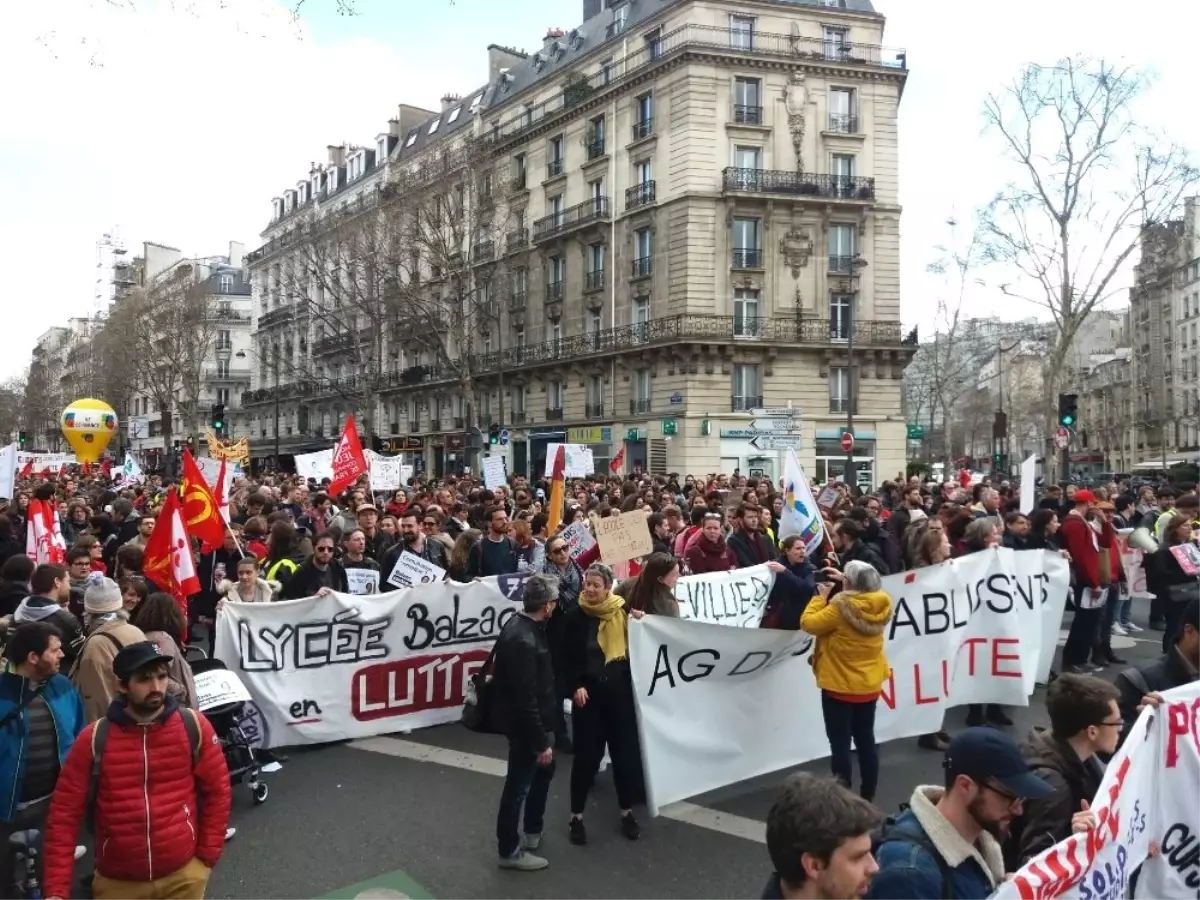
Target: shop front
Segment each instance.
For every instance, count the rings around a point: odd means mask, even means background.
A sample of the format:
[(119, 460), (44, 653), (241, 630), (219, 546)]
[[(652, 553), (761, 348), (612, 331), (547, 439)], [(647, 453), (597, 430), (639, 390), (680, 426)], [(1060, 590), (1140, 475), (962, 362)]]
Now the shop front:
[(762, 437), (760, 433), (752, 429), (732, 428), (724, 428), (719, 430), (720, 442), (720, 472), (727, 474), (737, 473), (749, 477), (767, 478), (773, 481), (780, 476), (779, 453), (759, 450), (752, 442), (755, 437)]
[[(844, 480), (846, 453), (841, 449), (840, 442), (844, 429), (826, 429), (817, 429), (815, 439), (815, 470), (809, 474), (820, 482), (825, 483), (832, 479)], [(855, 482), (862, 490), (869, 490), (876, 486), (876, 436), (874, 430), (856, 428), (852, 458)]]
[(399, 437), (392, 436), (379, 439), (379, 448), (378, 452), (386, 454), (397, 454), (401, 456), (402, 464), (413, 466), (414, 475), (423, 474), (426, 470), (426, 460), (425, 456), (426, 442), (425, 437), (415, 436), (405, 436)]
[(583, 445), (592, 451), (595, 472), (601, 474), (608, 474), (610, 461), (614, 452), (613, 448), (612, 437), (613, 430), (611, 426), (588, 426), (567, 429), (567, 443)]
[(531, 481), (543, 478), (546, 470), (546, 462), (549, 443), (566, 443), (567, 432), (565, 428), (551, 426), (549, 427), (537, 427), (528, 429), (528, 468), (524, 471), (515, 465), (516, 461), (514, 456), (514, 473), (524, 475)]

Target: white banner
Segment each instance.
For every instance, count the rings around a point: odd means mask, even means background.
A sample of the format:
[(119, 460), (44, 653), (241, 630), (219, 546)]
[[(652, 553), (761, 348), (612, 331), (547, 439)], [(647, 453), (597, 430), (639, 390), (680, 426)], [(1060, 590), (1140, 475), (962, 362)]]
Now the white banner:
[(307, 454), (299, 454), (294, 457), (296, 471), (299, 476), (306, 479), (312, 479), (318, 482), (327, 478), (332, 479), (333, 475), (332, 461), (333, 457), (333, 447), (329, 449)]
[(389, 457), (381, 456), (371, 452), (368, 457), (371, 487), (373, 491), (396, 491), (402, 486), (402, 460), (399, 456)]
[(18, 443), (13, 443), (0, 449), (0, 498), (10, 500), (14, 498), (15, 490), (15, 483), (16, 463), (18, 451)]
[[(650, 615), (630, 625), (629, 646), (650, 810), (690, 796), (829, 755), (821, 719), (821, 698), (808, 660), (814, 639), (806, 633), (728, 627)], [(892, 672), (883, 686), (875, 731), (880, 741), (937, 731), (946, 707), (987, 702), (1026, 705), (1040, 670), (1053, 655), (1070, 578), (1066, 562), (1058, 554), (1001, 549), (973, 554), (938, 566), (884, 578), (884, 586), (895, 604), (886, 649)]]
[(767, 600), (776, 577), (765, 564), (729, 572), (687, 576), (678, 579), (674, 593), (679, 604), (680, 618), (714, 624), (757, 629), (761, 623)]
[(261, 605), (226, 601), (217, 617), (216, 656), (247, 685), (258, 710), (251, 723), (259, 729), (254, 741), (263, 746), (321, 743), (454, 722), (460, 715), (467, 678), (482, 665), (502, 625), (520, 609), (512, 586), (522, 580), (509, 578), (510, 585), (481, 582), (464, 585), (449, 582), (367, 597), (338, 594)]
[[(1105, 776), (1091, 805), (1098, 826), (1088, 833), (1072, 835), (1028, 862), (993, 895), (994, 900), (1047, 900), (1060, 897), (1093, 900), (1124, 897), (1133, 872), (1139, 868), (1134, 896), (1138, 898), (1180, 898), (1197, 896), (1200, 889), (1200, 858), (1196, 852), (1200, 833), (1200, 743), (1196, 720), (1200, 710), (1200, 682), (1194, 682), (1164, 693), (1164, 701), (1158, 710), (1144, 710), (1118, 753), (1109, 761)], [(1147, 860), (1151, 841), (1160, 845), (1161, 855)]]

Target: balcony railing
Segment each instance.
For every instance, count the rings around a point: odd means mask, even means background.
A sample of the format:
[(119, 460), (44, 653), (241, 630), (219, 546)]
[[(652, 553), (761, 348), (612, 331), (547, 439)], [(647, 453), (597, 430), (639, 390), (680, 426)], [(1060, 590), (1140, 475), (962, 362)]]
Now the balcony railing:
[(549, 407), (545, 410), (545, 417), (547, 421), (561, 421), (563, 418), (563, 410), (561, 406), (553, 408)]
[(640, 140), (649, 136), (654, 133), (654, 121), (652, 115), (633, 124), (632, 129), (632, 139), (635, 141)]
[(549, 303), (563, 300), (564, 286), (563, 281), (547, 282), (546, 289), (546, 299)]
[(642, 278), (650, 276), (653, 271), (653, 256), (647, 256), (639, 258), (633, 260), (631, 266), (633, 278)]
[(587, 145), (587, 156), (589, 161), (597, 159), (605, 155), (605, 141), (603, 137), (591, 139)]
[(732, 255), (732, 268), (737, 269), (758, 269), (763, 267), (763, 252), (761, 249), (739, 248), (734, 248)]
[(529, 245), (529, 234), (528, 229), (524, 228), (508, 233), (505, 238), (505, 246), (506, 252), (511, 253), (526, 249)]
[(564, 160), (561, 158), (550, 160), (547, 164), (547, 177), (551, 178), (559, 176), (563, 174), (564, 166)]
[(854, 255), (830, 255), (828, 258), (828, 271), (832, 273), (845, 274), (852, 274), (856, 269), (856, 261), (858, 257)]
[(629, 210), (653, 203), (656, 199), (656, 183), (653, 179), (648, 181), (641, 182), (626, 189), (625, 195), (626, 209)]
[(869, 202), (875, 200), (875, 178), (821, 174), (805, 174), (792, 171), (729, 167), (722, 171), (722, 190), (838, 199)]
[(510, 424), (515, 425), (522, 425), (526, 424), (528, 420), (526, 410), (512, 410), (509, 415)]
[(527, 293), (523, 291), (515, 291), (510, 294), (509, 301), (509, 307), (511, 311), (518, 312), (525, 310), (527, 302)]
[(630, 413), (635, 415), (642, 414), (648, 414), (651, 410), (652, 401), (648, 398), (635, 398), (630, 400)]
[(261, 329), (269, 328), (288, 323), (293, 319), (296, 311), (295, 307), (291, 305), (283, 305), (270, 310), (260, 313), (258, 321), (258, 328)]
[(845, 134), (855, 134), (859, 133), (858, 122), (858, 117), (852, 114), (838, 113), (831, 113), (828, 118), (828, 131), (831, 132)]
[(476, 262), (487, 262), (493, 260), (495, 253), (494, 241), (490, 240), (485, 240), (475, 243), (473, 250), (473, 255)]
[(585, 418), (592, 419), (604, 418), (604, 407), (602, 402), (598, 403), (589, 402), (585, 404)]
[(763, 403), (763, 399), (762, 395), (751, 396), (749, 395), (743, 396), (735, 395), (731, 397), (731, 409), (735, 412), (746, 412), (761, 407)]
[(511, 179), (511, 188), (514, 190), (519, 191), (527, 189), (527, 176), (525, 170), (522, 169), (514, 173)]
[(735, 104), (733, 108), (733, 119), (735, 123), (760, 126), (763, 122), (763, 107), (759, 105), (751, 105)]
[(590, 291), (601, 290), (604, 286), (604, 282), (605, 273), (603, 269), (585, 272), (585, 280), (584, 291)]
[(533, 231), (533, 241), (540, 242), (557, 237), (577, 228), (599, 221), (605, 221), (610, 217), (608, 197), (596, 197), (592, 199), (544, 217), (534, 222)]

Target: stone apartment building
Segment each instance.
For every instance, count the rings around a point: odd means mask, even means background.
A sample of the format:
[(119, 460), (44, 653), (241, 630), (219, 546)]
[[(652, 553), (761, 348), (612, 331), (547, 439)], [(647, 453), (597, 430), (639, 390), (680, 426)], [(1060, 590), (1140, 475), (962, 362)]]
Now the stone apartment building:
[[(447, 96), (437, 112), (404, 107), (372, 148), (332, 148), (329, 160), (276, 200), (263, 246), (248, 259), (255, 300), (256, 377), (245, 408), (257, 453), (327, 447), (355, 402), (344, 386), (366, 374), (336, 360), (337, 336), (316, 337), (311, 297), (280, 290), (299, 239), (334, 209), (390, 202), (401, 212), (439, 170), (438, 190), (459, 177), (474, 215), (492, 221), (497, 236), (464, 249), (474, 269), (501, 266), (506, 274), (481, 301), (495, 311), (472, 337), (469, 394), (463, 390), (462, 367), (440, 358), (402, 327), (387, 334), (389, 367), (377, 390), (376, 433), (385, 448), (411, 453), (414, 464), (440, 474), (461, 466), (469, 428), (498, 424), (508, 432), (509, 472), (542, 474), (549, 442), (589, 444), (600, 469), (623, 448), (627, 466), (699, 474), (721, 470), (778, 474), (779, 453), (755, 446), (751, 409), (793, 405), (803, 429), (798, 453), (808, 473), (821, 478), (843, 466), (838, 440), (852, 414), (859, 479), (877, 483), (905, 467), (905, 425), (901, 411), (901, 373), (917, 347), (901, 333), (899, 301), (898, 109), (907, 74), (906, 55), (882, 49), (884, 21), (867, 0), (618, 0), (584, 0), (582, 23), (570, 30), (552, 29), (533, 54), (490, 46), (488, 83), (463, 97)], [(456, 146), (486, 147), (484, 155), (467, 155), (472, 171), (453, 175)], [(436, 285), (447, 276), (422, 262), (421, 277)]]

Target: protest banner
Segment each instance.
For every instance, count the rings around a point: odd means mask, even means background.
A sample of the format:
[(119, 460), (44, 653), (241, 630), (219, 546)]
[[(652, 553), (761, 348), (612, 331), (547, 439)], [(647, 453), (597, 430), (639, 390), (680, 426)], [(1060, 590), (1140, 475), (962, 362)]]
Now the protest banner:
[(558, 536), (567, 542), (571, 558), (575, 559), (595, 546), (596, 541), (587, 522), (577, 522), (563, 529)]
[(305, 479), (312, 479), (319, 482), (324, 479), (332, 479), (333, 471), (332, 463), (333, 459), (333, 447), (325, 450), (312, 453), (295, 455), (294, 460), (297, 475)]
[(546, 465), (544, 474), (545, 478), (552, 478), (554, 461), (559, 446), (565, 447), (565, 468), (564, 475), (568, 478), (582, 478), (593, 474), (595, 470), (592, 450), (584, 445), (580, 444), (568, 444), (548, 443), (547, 448)]
[[(1134, 898), (1177, 898), (1197, 896), (1200, 885), (1200, 855), (1197, 851), (1200, 828), (1200, 740), (1197, 736), (1197, 716), (1200, 711), (1200, 681), (1164, 692), (1160, 708), (1143, 710), (1117, 754), (1109, 762), (1098, 791), (1090, 806), (1097, 824), (1093, 830), (1068, 837), (1029, 861), (992, 896), (996, 900), (1045, 900), (1062, 897), (1095, 900), (1124, 897), (1134, 872), (1138, 870)], [(1161, 855), (1148, 858), (1152, 841), (1161, 847)]]
[(493, 455), (483, 458), (482, 463), (482, 474), (484, 479), (485, 487), (490, 490), (494, 490), (499, 487), (503, 487), (507, 482), (507, 476), (505, 458), (499, 455)]
[(398, 588), (404, 588), (420, 585), (433, 585), (441, 582), (446, 577), (446, 570), (427, 560), (405, 549), (398, 558), (396, 563), (387, 579), (388, 583)]
[(679, 604), (680, 618), (714, 624), (757, 629), (761, 623), (767, 600), (775, 581), (775, 575), (765, 564), (727, 572), (681, 577), (676, 584), (674, 595)]
[(400, 456), (383, 456), (368, 450), (367, 454), (370, 476), (370, 484), (373, 491), (394, 491), (402, 487), (402, 461)]
[[(821, 697), (809, 664), (814, 639), (805, 633), (727, 627), (682, 619), (649, 616), (630, 624), (629, 648), (644, 767), (651, 808), (828, 755), (828, 744), (821, 723)], [(894, 613), (888, 627), (886, 652), (892, 672), (883, 686), (875, 732), (882, 741), (937, 731), (946, 708), (975, 702), (1026, 705), (1040, 670), (1052, 657), (1069, 581), (1068, 565), (1058, 554), (1000, 549), (977, 553), (937, 566), (884, 578), (884, 588), (893, 599)]]
[(640, 511), (633, 511), (602, 518), (594, 515), (593, 523), (600, 548), (601, 558), (609, 565), (617, 564), (641, 557), (652, 552), (653, 546), (645, 513)]

